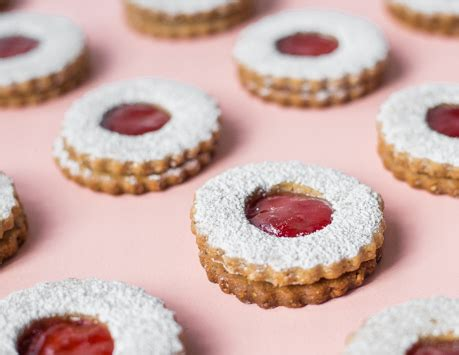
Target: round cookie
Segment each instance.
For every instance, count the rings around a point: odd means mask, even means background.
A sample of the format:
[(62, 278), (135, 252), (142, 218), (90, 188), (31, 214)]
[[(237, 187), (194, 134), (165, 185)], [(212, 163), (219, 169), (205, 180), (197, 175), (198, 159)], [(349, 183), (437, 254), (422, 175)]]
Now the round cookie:
[(252, 93), (264, 99), (284, 105), (305, 106), (324, 106), (341, 103), (360, 97), (373, 90), (381, 83), (388, 58), (389, 49), (383, 34), (375, 25), (363, 19), (334, 11), (308, 9), (288, 11), (264, 18), (242, 31), (233, 52), (238, 66), (239, 76), (243, 86)]
[(0, 172), (0, 264), (16, 254), (21, 245), (25, 242), (27, 235), (27, 221), (21, 204), (18, 198), (12, 179)]
[[(1, 316), (0, 352), (5, 355), (17, 355), (20, 348), (21, 355), (31, 350), (58, 353), (59, 346), (71, 344), (77, 349), (86, 353), (98, 347), (113, 355), (162, 355), (183, 354), (184, 350), (180, 338), (182, 330), (175, 320), (173, 312), (165, 308), (162, 301), (147, 294), (144, 290), (124, 283), (91, 279), (84, 280), (68, 279), (63, 281), (42, 283), (30, 288), (13, 293), (0, 303)], [(78, 340), (84, 340), (86, 336), (91, 345), (78, 344)], [(96, 332), (98, 336), (91, 340), (90, 335)], [(72, 331), (76, 334), (72, 338)]]
[(21, 106), (36, 103), (59, 95), (71, 89), (81, 82), (87, 76), (89, 60), (84, 35), (80, 29), (66, 18), (55, 16), (33, 13), (16, 12), (0, 14), (0, 106)]
[(386, 0), (387, 6), (392, 15), (403, 23), (413, 28), (440, 34), (459, 36), (459, 3), (454, 0)]
[(160, 190), (183, 181), (188, 177), (196, 174), (209, 162), (219, 137), (221, 112), (215, 100), (197, 88), (176, 82), (162, 79), (144, 78), (104, 86), (89, 93), (73, 104), (67, 113), (63, 123), (61, 134), (56, 141), (54, 149), (54, 156), (57, 163), (67, 176), (80, 183), (96, 190), (111, 193), (140, 193)]
[(218, 283), (224, 292), (236, 295), (244, 303), (254, 303), (266, 309), (279, 306), (296, 307), (320, 303), (345, 294), (351, 289), (360, 286), (366, 277), (373, 272), (380, 257), (385, 226), (384, 222), (382, 201), (379, 195), (353, 178), (331, 169), (305, 165), (299, 162), (266, 162), (232, 169), (210, 180), (196, 192), (191, 215), (193, 232), (196, 236), (202, 265), (206, 270), (210, 281)]
[(365, 355), (369, 354), (390, 355), (452, 354), (459, 352), (459, 300), (442, 297), (437, 298), (412, 300), (403, 304), (393, 306), (369, 318), (359, 330), (351, 336), (344, 352), (347, 355)]
[(185, 1), (179, 0), (124, 0), (127, 20), (130, 26), (139, 32), (158, 37), (185, 38), (205, 35), (226, 30), (242, 22), (252, 14), (254, 5), (253, 0), (189, 0)]
[(382, 106), (378, 118), (379, 153), (386, 167), (398, 178), (405, 181), (414, 187), (421, 188), (436, 194), (447, 194), (459, 197), (459, 85), (453, 84), (427, 84), (421, 86), (407, 88), (392, 95)]

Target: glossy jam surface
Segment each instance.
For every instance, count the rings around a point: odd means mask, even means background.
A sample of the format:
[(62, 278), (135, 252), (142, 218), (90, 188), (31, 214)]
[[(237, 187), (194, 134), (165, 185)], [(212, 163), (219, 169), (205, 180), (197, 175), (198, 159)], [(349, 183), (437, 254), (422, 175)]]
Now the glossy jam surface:
[(19, 355), (112, 355), (114, 348), (114, 342), (107, 327), (93, 319), (89, 318), (77, 317), (54, 317), (42, 319), (35, 321), (28, 326), (18, 339), (17, 348)]
[(101, 123), (102, 127), (109, 130), (123, 135), (136, 136), (161, 129), (170, 119), (170, 115), (163, 110), (153, 105), (139, 103), (134, 104), (124, 104), (113, 108), (105, 113)]
[(276, 46), (278, 51), (284, 54), (299, 56), (318, 56), (331, 53), (337, 49), (339, 45), (338, 41), (334, 37), (323, 35), (316, 33), (298, 33), (282, 38), (276, 42)]
[(405, 355), (459, 355), (459, 340), (446, 341), (436, 340), (424, 340), (415, 344)]
[(36, 40), (25, 36), (15, 35), (16, 36), (0, 37), (0, 58), (8, 58), (24, 54), (32, 50), (38, 46), (39, 42)]
[(447, 136), (455, 138), (459, 138), (459, 105), (449, 105), (445, 104), (433, 108), (428, 111), (427, 116), (427, 121), (430, 127), (437, 132)]
[(289, 237), (289, 238), (307, 235), (324, 228), (331, 223), (333, 211), (329, 203), (325, 200), (301, 194), (286, 192), (263, 196), (250, 202), (246, 207), (246, 216), (251, 223), (261, 230), (277, 237)]

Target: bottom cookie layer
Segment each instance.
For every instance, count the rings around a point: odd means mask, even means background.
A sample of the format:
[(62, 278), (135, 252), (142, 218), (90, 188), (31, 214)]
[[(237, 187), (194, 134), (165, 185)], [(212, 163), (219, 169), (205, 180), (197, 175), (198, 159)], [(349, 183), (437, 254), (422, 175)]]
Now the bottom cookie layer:
[(0, 107), (19, 107), (37, 104), (50, 99), (60, 96), (73, 89), (83, 82), (89, 74), (89, 57), (86, 51), (73, 63), (66, 68), (61, 72), (47, 77), (34, 80), (25, 83), (19, 88), (15, 87), (11, 88), (2, 88), (0, 95)]
[(428, 191), (434, 194), (446, 194), (455, 197), (459, 197), (459, 179), (437, 176), (432, 176), (424, 173), (412, 171), (409, 167), (398, 163), (399, 159), (394, 158), (393, 150), (381, 137), (379, 138), (378, 151), (380, 156), (386, 169), (392, 172), (397, 179), (407, 182), (410, 186)]
[[(300, 89), (292, 82), (291, 84), (287, 83), (283, 89), (268, 84), (275, 79), (265, 78), (244, 68), (243, 66), (239, 65), (239, 77), (242, 84), (250, 93), (261, 98), (266, 101), (276, 103), (285, 106), (308, 107), (324, 107), (342, 104), (359, 98), (373, 91), (380, 86), (383, 80), (383, 73), (385, 69), (385, 63), (380, 63), (371, 71), (371, 75), (363, 72), (355, 83), (349, 83), (336, 87), (328, 87), (316, 88), (311, 91), (305, 83), (307, 90)], [(310, 87), (315, 87), (317, 83), (311, 83)]]
[(201, 249), (200, 252), (200, 260), (202, 265), (206, 271), (209, 281), (218, 284), (223, 292), (235, 295), (242, 303), (256, 304), (262, 308), (268, 309), (281, 306), (291, 308), (298, 308), (303, 307), (309, 304), (320, 304), (337, 297), (343, 296), (351, 290), (362, 285), (367, 277), (375, 271), (377, 263), (381, 257), (381, 249), (379, 249), (377, 258), (362, 263), (359, 269), (346, 273), (335, 279), (322, 279), (310, 285), (296, 285), (276, 287), (270, 283), (261, 281), (250, 281), (243, 276), (229, 273), (225, 270), (222, 264), (213, 261), (206, 251)]
[(224, 31), (242, 22), (250, 16), (252, 12), (250, 6), (246, 6), (243, 10), (223, 16), (216, 16), (213, 18), (201, 18), (197, 17), (194, 21), (185, 21), (184, 19), (173, 21), (168, 21), (165, 19), (159, 19), (150, 15), (149, 11), (137, 7), (131, 4), (127, 4), (125, 9), (128, 23), (131, 27), (140, 32), (157, 37), (182, 38), (201, 36)]
[(198, 174), (204, 167), (210, 163), (212, 156), (212, 152), (202, 153), (195, 158), (187, 161), (183, 164), (175, 168), (171, 168), (161, 174), (155, 174), (144, 176), (136, 176), (132, 175), (122, 176), (117, 176), (95, 172), (85, 167), (81, 167), (78, 163), (70, 158), (68, 152), (64, 149), (62, 140), (58, 139), (54, 146), (53, 153), (56, 163), (65, 176), (83, 186), (98, 192), (102, 192), (115, 195), (126, 193), (131, 194), (140, 194), (148, 192), (161, 191), (169, 187), (182, 183), (189, 178)]
[(26, 240), (27, 236), (27, 221), (25, 216), (23, 212), (15, 218), (15, 224), (13, 228), (5, 232), (0, 240), (0, 264), (12, 257), (16, 254), (18, 250)]
[(413, 10), (405, 6), (397, 4), (392, 4), (387, 7), (394, 17), (403, 23), (415, 29), (427, 31), (429, 32), (455, 36), (459, 35), (459, 16), (453, 14), (451, 15), (439, 13), (430, 15), (421, 13)]

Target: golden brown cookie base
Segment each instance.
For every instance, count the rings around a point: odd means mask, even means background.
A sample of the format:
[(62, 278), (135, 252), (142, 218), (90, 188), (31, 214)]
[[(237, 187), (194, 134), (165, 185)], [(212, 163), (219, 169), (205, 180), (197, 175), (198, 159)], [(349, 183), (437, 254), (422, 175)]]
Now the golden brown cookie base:
[(13, 228), (5, 232), (3, 236), (0, 240), (0, 264), (15, 255), (19, 249), (25, 241), (27, 237), (27, 221), (25, 216), (23, 213), (15, 219), (15, 224)]
[(68, 152), (70, 157), (81, 165), (87, 167), (95, 172), (106, 173), (116, 176), (127, 176), (131, 175), (142, 176), (153, 174), (160, 174), (171, 168), (178, 167), (188, 160), (195, 159), (202, 153), (212, 153), (215, 149), (220, 137), (220, 131), (216, 130), (208, 140), (200, 142), (197, 146), (174, 156), (167, 157), (162, 160), (148, 161), (143, 163), (123, 162), (110, 159), (95, 159), (86, 154), (82, 154), (66, 143), (64, 138), (64, 149)]
[(15, 221), (23, 215), (23, 212), (22, 207), (16, 195), (16, 204), (12, 209), (11, 213), (6, 219), (2, 220), (0, 220), (0, 240), (2, 239), (5, 232), (15, 227)]
[(169, 187), (180, 184), (199, 173), (204, 167), (210, 163), (212, 157), (212, 153), (201, 153), (194, 159), (192, 163), (189, 161), (176, 168), (173, 168), (159, 175), (155, 179), (151, 179), (147, 176), (114, 176), (107, 174), (94, 172), (90, 175), (84, 174), (74, 174), (69, 169), (62, 166), (57, 158), (55, 159), (58, 166), (65, 176), (83, 186), (98, 192), (102, 192), (114, 195), (125, 194), (141, 194), (151, 192), (162, 191)]
[(249, 92), (267, 101), (286, 106), (307, 107), (323, 107), (340, 104), (357, 99), (373, 91), (381, 85), (387, 64), (387, 59), (378, 63), (372, 68), (363, 71), (357, 75), (350, 75), (337, 80), (324, 80), (320, 81), (312, 80), (311, 81), (305, 80), (286, 78), (278, 78), (262, 75), (240, 64), (238, 66), (239, 77), (242, 84)]
[[(273, 270), (270, 266), (262, 265), (250, 264), (241, 259), (225, 257), (223, 250), (213, 248), (208, 245), (206, 236), (200, 235), (197, 230), (194, 219), (194, 207), (191, 212), (192, 226), (192, 231), (196, 238), (199, 250), (204, 251), (215, 263), (224, 264), (225, 269), (232, 274), (240, 275), (246, 279), (252, 281), (266, 282), (277, 287), (293, 285), (305, 285), (312, 284), (322, 279), (335, 279), (348, 272), (352, 272), (359, 269), (364, 262), (377, 258), (378, 251), (382, 246), (384, 241), (385, 221), (382, 220), (378, 230), (374, 235), (372, 243), (361, 249), (358, 255), (350, 259), (344, 259), (337, 263), (325, 266), (321, 265), (310, 269), (294, 268), (282, 271)], [(381, 210), (383, 210), (383, 203), (381, 200)]]
[(177, 38), (186, 38), (207, 35), (224, 31), (242, 22), (250, 16), (252, 12), (252, 0), (240, 0), (231, 5), (225, 6), (217, 10), (193, 15), (186, 15), (170, 16), (139, 7), (125, 0), (125, 10), (128, 23), (134, 29), (142, 33), (158, 37)]
[[(441, 167), (441, 164), (433, 163), (426, 159), (418, 159), (412, 158), (406, 153), (397, 153), (391, 145), (387, 144), (381, 134), (379, 136), (378, 151), (385, 167), (398, 179), (406, 182), (413, 187), (426, 190), (434, 194), (447, 194), (454, 197), (459, 197), (459, 179), (450, 177), (446, 174), (442, 176), (441, 174), (450, 171), (455, 171), (446, 166)], [(435, 174), (429, 174), (426, 172), (432, 172)], [(419, 170), (415, 169), (419, 166)]]
[(71, 64), (58, 73), (5, 87), (0, 87), (0, 107), (19, 107), (36, 104), (64, 94), (77, 86), (88, 76), (89, 70), (89, 56), (86, 49), (83, 54)]
[(412, 28), (439, 34), (455, 36), (459, 35), (459, 15), (439, 14), (424, 14), (411, 9), (408, 7), (398, 4), (388, 3), (387, 7), (393, 16), (404, 24)]
[(207, 254), (205, 249), (200, 250), (200, 260), (202, 265), (206, 271), (209, 281), (218, 284), (223, 292), (235, 295), (242, 303), (256, 303), (259, 307), (267, 309), (281, 306), (291, 308), (296, 308), (303, 307), (309, 304), (319, 304), (334, 298), (342, 296), (351, 290), (362, 285), (367, 276), (373, 273), (380, 258), (382, 249), (378, 249), (377, 258), (364, 262), (357, 270), (346, 273), (335, 279), (322, 279), (310, 285), (296, 285), (276, 287), (267, 282), (259, 281), (250, 281), (243, 276), (228, 273), (221, 263), (214, 262), (209, 254)]

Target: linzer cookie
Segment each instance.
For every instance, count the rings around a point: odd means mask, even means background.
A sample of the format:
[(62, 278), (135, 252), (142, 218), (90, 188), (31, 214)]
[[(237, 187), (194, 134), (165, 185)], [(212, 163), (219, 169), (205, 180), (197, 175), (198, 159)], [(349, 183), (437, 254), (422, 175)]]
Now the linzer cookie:
[(253, 10), (253, 0), (138, 0), (124, 0), (126, 13), (128, 22), (133, 28), (140, 32), (159, 37), (191, 37), (205, 35), (226, 30), (243, 21), (250, 16)]
[(312, 10), (286, 11), (266, 18), (243, 30), (235, 46), (234, 54), (238, 67), (240, 79), (244, 87), (254, 94), (264, 99), (284, 105), (305, 106), (324, 106), (342, 103), (365, 95), (381, 84), (388, 57), (388, 46), (381, 31), (371, 23), (363, 19), (334, 11)]
[(6, 355), (58, 354), (136, 355), (164, 355), (183, 354), (184, 350), (180, 338), (182, 330), (175, 320), (173, 312), (165, 308), (162, 301), (149, 295), (142, 289), (119, 282), (113, 282), (90, 279), (85, 280), (69, 279), (57, 282), (42, 283), (28, 289), (13, 293), (1, 302), (0, 309), (2, 316), (0, 320), (0, 354)]
[(386, 0), (389, 11), (399, 20), (403, 23), (415, 28), (435, 33), (450, 35), (459, 35), (459, 3), (455, 0)]
[(0, 264), (16, 254), (21, 245), (25, 242), (27, 235), (27, 221), (21, 204), (18, 197), (12, 180), (4, 174), (0, 172)]
[(403, 180), (414, 187), (421, 188), (436, 194), (448, 194), (452, 196), (459, 196), (459, 85), (447, 84), (431, 84), (406, 89), (392, 95), (382, 107), (378, 119), (379, 153), (387, 169), (391, 171), (396, 178)]
[(61, 134), (55, 142), (53, 151), (56, 162), (67, 177), (94, 190), (113, 194), (128, 193), (139, 194), (144, 192), (162, 190), (169, 186), (179, 184), (189, 177), (197, 174), (210, 161), (219, 137), (221, 112), (214, 99), (195, 87), (168, 80), (149, 78), (143, 78), (104, 86), (86, 95), (72, 105), (65, 117)]
[(393, 306), (369, 318), (359, 330), (351, 336), (344, 352), (345, 355), (365, 355), (369, 354), (388, 355), (454, 355), (459, 353), (459, 300), (442, 297), (413, 300), (399, 305)]
[(40, 14), (18, 12), (0, 15), (0, 106), (20, 106), (37, 103), (57, 96), (73, 88), (86, 77), (88, 70), (88, 53), (83, 32), (66, 18)]
[(196, 192), (194, 203), (191, 214), (193, 232), (196, 236), (200, 254), (200, 259), (210, 281), (218, 284), (223, 292), (232, 294), (245, 303), (255, 303), (262, 308), (285, 307), (300, 307), (310, 304), (318, 304), (345, 294), (350, 290), (362, 285), (366, 277), (374, 271), (381, 255), (385, 225), (383, 215), (383, 204), (379, 195), (353, 178), (331, 169), (305, 165), (299, 162), (266, 162), (232, 169), (210, 180)]

